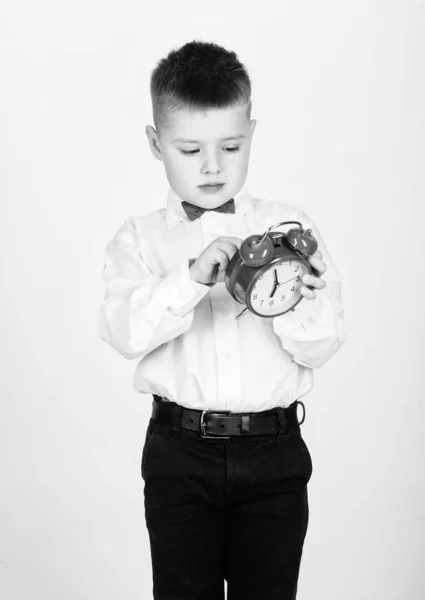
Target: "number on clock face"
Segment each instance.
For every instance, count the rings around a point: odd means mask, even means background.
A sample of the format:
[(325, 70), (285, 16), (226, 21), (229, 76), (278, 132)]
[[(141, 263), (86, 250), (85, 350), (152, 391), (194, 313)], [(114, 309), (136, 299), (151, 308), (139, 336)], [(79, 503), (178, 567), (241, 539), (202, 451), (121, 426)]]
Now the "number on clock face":
[(301, 296), (301, 292), (299, 290), (302, 285), (302, 276), (308, 272), (307, 266), (296, 260), (288, 261), (272, 266), (256, 280), (251, 292), (251, 306), (259, 313), (265, 315), (270, 315), (279, 314), (287, 310), (297, 303)]

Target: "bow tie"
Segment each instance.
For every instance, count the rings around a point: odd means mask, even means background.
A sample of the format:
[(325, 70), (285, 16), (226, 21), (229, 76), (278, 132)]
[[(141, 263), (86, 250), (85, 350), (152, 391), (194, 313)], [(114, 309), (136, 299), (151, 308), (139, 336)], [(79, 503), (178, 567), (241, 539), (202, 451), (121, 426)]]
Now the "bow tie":
[(211, 210), (223, 213), (235, 213), (235, 206), (234, 197), (220, 206), (212, 209), (205, 209), (187, 202), (183, 200), (181, 203), (186, 214), (190, 221), (194, 221), (207, 211), (211, 211)]

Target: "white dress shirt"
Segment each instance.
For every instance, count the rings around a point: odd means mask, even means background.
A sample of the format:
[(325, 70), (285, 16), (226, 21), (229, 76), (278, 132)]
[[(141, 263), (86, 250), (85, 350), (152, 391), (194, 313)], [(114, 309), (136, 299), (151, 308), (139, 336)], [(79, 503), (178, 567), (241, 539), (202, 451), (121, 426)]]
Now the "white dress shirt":
[[(129, 217), (106, 247), (103, 277), (106, 284), (105, 297), (100, 309), (99, 336), (126, 359), (138, 359), (133, 381), (134, 389), (142, 393), (159, 395), (189, 408), (208, 410), (240, 412), (255, 412), (280, 406), (285, 408), (308, 393), (313, 388), (313, 369), (323, 366), (342, 345), (346, 337), (341, 302), (340, 279), (316, 226), (301, 209), (295, 206), (253, 197), (246, 186), (235, 196), (235, 214), (208, 211), (193, 222), (188, 219), (181, 204), (181, 198), (170, 188), (166, 207), (154, 211), (146, 215)], [(189, 259), (196, 258), (218, 236), (236, 236), (243, 240), (253, 234), (262, 234), (271, 226), (286, 220), (300, 221), (304, 228), (311, 228), (328, 269), (323, 276), (328, 285), (322, 290), (315, 290), (316, 300), (303, 298), (294, 311), (271, 318), (261, 318), (247, 310), (236, 320), (246, 306), (233, 299), (223, 281), (211, 287), (191, 280), (189, 272)], [(271, 231), (288, 231), (291, 226), (281, 226)]]

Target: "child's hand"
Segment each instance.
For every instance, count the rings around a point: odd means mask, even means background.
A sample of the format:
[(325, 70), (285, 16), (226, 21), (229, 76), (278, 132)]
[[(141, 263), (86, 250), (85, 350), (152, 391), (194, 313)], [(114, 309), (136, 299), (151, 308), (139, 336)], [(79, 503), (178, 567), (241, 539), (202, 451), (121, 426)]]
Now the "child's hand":
[(243, 241), (242, 239), (235, 237), (220, 236), (211, 242), (198, 257), (189, 269), (192, 280), (208, 285), (212, 283), (223, 282), (226, 269), (230, 261), (241, 245)]
[[(320, 278), (325, 272), (327, 267), (322, 258), (322, 254), (318, 249), (314, 254), (308, 257), (309, 262), (313, 268), (314, 272), (316, 272), (317, 276), (307, 274), (302, 277), (302, 281), (309, 286), (317, 289), (321, 289), (325, 288), (327, 284), (324, 280)], [(316, 293), (312, 290), (307, 287), (303, 286), (300, 289), (301, 294), (306, 298), (312, 300), (316, 298)]]

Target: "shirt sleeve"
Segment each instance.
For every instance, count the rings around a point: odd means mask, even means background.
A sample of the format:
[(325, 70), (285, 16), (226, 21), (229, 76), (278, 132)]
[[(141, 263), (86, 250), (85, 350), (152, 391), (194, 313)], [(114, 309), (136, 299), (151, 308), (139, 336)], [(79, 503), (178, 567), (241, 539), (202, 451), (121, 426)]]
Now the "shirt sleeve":
[(295, 310), (273, 318), (273, 330), (280, 339), (283, 347), (291, 356), (293, 361), (303, 366), (313, 368), (320, 368), (333, 356), (346, 340), (346, 333), (341, 294), (341, 281), (334, 264), (326, 248), (320, 233), (315, 224), (303, 211), (299, 210), (296, 220), (300, 221), (305, 229), (311, 229), (314, 236), (318, 242), (318, 249), (321, 253), (327, 268), (322, 277), (328, 285), (322, 290), (315, 289), (316, 296), (314, 300), (303, 298), (295, 308)]
[(99, 325), (99, 334), (101, 338), (127, 359), (141, 358), (156, 348), (187, 331), (190, 327), (194, 317), (194, 308), (209, 291), (211, 287), (194, 281), (190, 277), (188, 260), (183, 261), (164, 277), (155, 274), (144, 261), (133, 218), (130, 216), (106, 247), (103, 279), (106, 285), (105, 296), (100, 308)]

